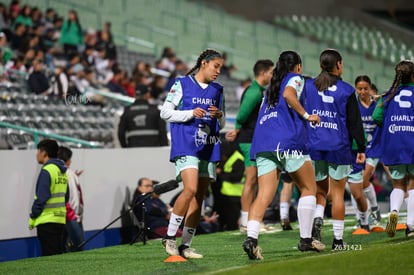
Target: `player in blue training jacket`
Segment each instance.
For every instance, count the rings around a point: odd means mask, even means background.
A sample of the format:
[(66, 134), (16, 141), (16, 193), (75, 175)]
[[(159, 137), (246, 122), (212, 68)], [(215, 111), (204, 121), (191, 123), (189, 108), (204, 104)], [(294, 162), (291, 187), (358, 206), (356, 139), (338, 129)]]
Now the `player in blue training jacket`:
[[(216, 178), (216, 163), (221, 160), (219, 131), (225, 125), (223, 87), (219, 84), (214, 82), (220, 73), (223, 65), (223, 59), (220, 53), (214, 50), (206, 49), (199, 57), (195, 65), (185, 77), (177, 78), (168, 95), (161, 109), (161, 117), (170, 123), (171, 139), (171, 149), (170, 160), (175, 163), (178, 182), (182, 180), (184, 189), (175, 202), (170, 218), (167, 234), (162, 242), (168, 255), (180, 255), (186, 258), (203, 258), (202, 254), (196, 253), (194, 249), (190, 248), (193, 237), (200, 219), (202, 203), (211, 180)], [(182, 238), (182, 244), (177, 248), (175, 236), (185, 216)]]
[(306, 113), (299, 100), (305, 82), (301, 75), (302, 69), (302, 63), (299, 54), (293, 51), (285, 51), (280, 54), (271, 81), (260, 108), (251, 147), (251, 158), (256, 160), (258, 175), (258, 193), (249, 210), (247, 228), (247, 238), (243, 244), (243, 248), (250, 259), (259, 260), (263, 259), (258, 242), (260, 227), (265, 211), (271, 202), (277, 189), (279, 176), (282, 170), (286, 170), (299, 187), (301, 194), (298, 205), (298, 218), (300, 229), (300, 240), (298, 246), (299, 250), (304, 251), (313, 250), (320, 251), (324, 249), (325, 245), (318, 241), (311, 238), (312, 223), (316, 202), (316, 183), (311, 161), (306, 149), (306, 142), (305, 121), (319, 123), (319, 116)]
[[(365, 137), (360, 113), (355, 92), (353, 86), (345, 82), (341, 78), (343, 71), (342, 57), (339, 52), (333, 49), (326, 49), (320, 55), (320, 61), (321, 73), (314, 79), (307, 80), (303, 97), (306, 110), (311, 114), (318, 114), (322, 121), (317, 125), (308, 124), (308, 144), (311, 158), (314, 162), (316, 179), (318, 188), (317, 195), (317, 204), (312, 236), (320, 241), (328, 189), (332, 200), (332, 211), (334, 238), (332, 246), (332, 250), (341, 250), (346, 246), (343, 241), (345, 207), (344, 200), (345, 185), (353, 162), (363, 164), (365, 160)], [(353, 138), (357, 144), (357, 153), (356, 160), (351, 157), (351, 142)]]
[(411, 61), (400, 61), (395, 68), (395, 77), (392, 85), (390, 89), (381, 100), (374, 111), (373, 118), (377, 122), (382, 122), (381, 142), (382, 152), (381, 160), (388, 166), (393, 185), (393, 189), (390, 195), (390, 212), (387, 225), (385, 230), (390, 238), (395, 235), (399, 212), (405, 196), (406, 192), (408, 193), (407, 206), (407, 224), (406, 233), (407, 237), (414, 237), (414, 63)]

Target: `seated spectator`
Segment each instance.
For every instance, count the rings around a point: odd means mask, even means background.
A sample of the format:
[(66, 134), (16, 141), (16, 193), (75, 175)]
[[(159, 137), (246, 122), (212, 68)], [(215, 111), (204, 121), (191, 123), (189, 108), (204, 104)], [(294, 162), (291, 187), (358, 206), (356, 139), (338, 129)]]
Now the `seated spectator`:
[(60, 16), (56, 16), (54, 20), (53, 21), (53, 26), (55, 30), (55, 33), (54, 38), (57, 40), (59, 40), (61, 36), (61, 30), (64, 22), (64, 18)]
[(17, 57), (11, 59), (7, 65), (8, 65), (7, 69), (9, 69), (19, 71), (23, 73), (26, 73), (27, 71), (25, 64), (25, 60), (24, 56), (20, 54), (21, 55), (17, 55)]
[(160, 75), (155, 75), (149, 87), (150, 87), (150, 91), (153, 99), (150, 103), (154, 104), (158, 104), (160, 103), (159, 100), (160, 96), (165, 92), (167, 91), (165, 90), (166, 84), (166, 78)]
[(53, 23), (55, 19), (57, 16), (56, 11), (52, 8), (47, 8), (45, 14), (43, 23), (44, 23), (46, 29), (53, 28)]
[(29, 49), (28, 51), (24, 53), (24, 62), (26, 69), (27, 72), (31, 72), (32, 70), (32, 65), (34, 58), (35, 60), (36, 55), (36, 51), (33, 49)]
[(66, 66), (65, 61), (63, 61), (55, 60), (54, 69), (54, 73), (51, 78), (52, 90), (52, 94), (61, 98), (66, 98), (68, 92), (69, 84), (69, 80), (68, 76), (66, 72)]
[[(159, 197), (159, 195), (152, 193), (148, 196), (144, 195), (153, 191), (153, 185), (159, 183), (157, 182), (145, 177), (139, 179), (137, 187), (134, 193), (132, 201), (132, 205), (133, 211), (135, 215), (139, 222), (145, 221), (145, 226), (149, 229), (147, 232), (147, 236), (149, 239), (158, 238), (165, 236), (167, 232), (170, 213), (169, 208)], [(181, 230), (177, 236), (181, 236)], [(145, 213), (145, 216), (142, 215)]]
[(110, 60), (106, 58), (106, 50), (104, 46), (103, 48), (101, 44), (96, 46), (94, 55), (95, 57), (94, 62), (95, 60), (95, 66), (97, 75), (97, 79), (99, 83), (106, 84), (110, 81), (113, 76), (114, 61)]
[(22, 9), (22, 7), (20, 1), (21, 0), (12, 0), (9, 6), (9, 10), (10, 22), (14, 22), (20, 13)]
[(1, 3), (0, 4), (0, 28), (1, 30), (6, 29), (8, 29), (10, 25), (10, 20), (8, 12), (5, 4)]
[(232, 73), (238, 69), (232, 64), (228, 64), (227, 53), (224, 52), (222, 55), (223, 59), (224, 59), (224, 63), (221, 69), (221, 75), (228, 77), (231, 77)]
[(165, 47), (163, 50), (163, 52), (159, 63), (158, 64), (158, 68), (169, 72), (173, 72), (175, 69), (176, 55), (174, 51), (171, 47)]
[(38, 7), (34, 6), (32, 9), (31, 14), (32, 26), (37, 26), (42, 25), (43, 27), (43, 13)]
[(94, 78), (94, 71), (89, 68), (85, 68), (79, 63), (72, 68), (73, 75), (71, 75), (70, 79), (74, 86), (73, 92), (70, 93), (72, 97), (74, 96), (79, 99), (79, 103), (86, 104), (96, 104), (101, 106), (105, 105), (105, 100), (103, 96), (95, 94), (90, 90), (101, 88), (96, 85)]
[[(0, 62), (0, 87), (5, 86), (9, 86), (11, 85), (11, 81), (10, 83), (9, 78), (6, 70), (4, 66)], [(1, 48), (0, 50), (0, 56), (1, 54)]]
[(112, 71), (113, 72), (113, 76), (111, 80), (106, 84), (106, 86), (111, 92), (118, 93), (122, 95), (128, 95), (127, 92), (121, 84), (121, 81), (124, 76), (124, 73), (122, 69), (116, 66), (115, 66)]
[(88, 47), (92, 48), (94, 49), (97, 45), (97, 33), (95, 29), (89, 28), (84, 35), (84, 39), (85, 49)]
[(6, 36), (4, 32), (0, 32), (0, 47), (2, 50), (3, 55), (1, 60), (3, 64), (7, 64), (8, 61), (13, 57), (13, 53), (11, 49), (8, 46), (7, 36)]
[(30, 91), (36, 94), (41, 95), (47, 95), (51, 94), (52, 90), (50, 85), (49, 80), (44, 72), (44, 67), (43, 60), (41, 59), (35, 58), (32, 63), (32, 65), (33, 71), (29, 74), (28, 83), (28, 84)]
[(120, 82), (121, 86), (125, 89), (129, 97), (135, 97), (136, 91), (135, 93), (136, 86), (134, 81), (129, 77), (127, 72), (125, 70), (124, 73), (123, 77)]
[(87, 67), (95, 66), (95, 51), (93, 46), (87, 45), (85, 48), (85, 49), (82, 54), (82, 61), (81, 61), (84, 66)]
[(106, 30), (102, 30), (98, 32), (97, 43), (101, 47), (105, 48), (105, 58), (113, 61), (117, 59), (117, 52), (116, 47), (112, 40), (111, 41), (111, 36), (109, 32)]
[(20, 13), (14, 21), (12, 27), (12, 29), (16, 29), (16, 25), (20, 23), (21, 24), (25, 25), (28, 28), (32, 27), (33, 23), (31, 17), (31, 12), (32, 10), (30, 6), (29, 5), (25, 5), (21, 10)]
[(19, 23), (15, 25), (15, 30), (13, 33), (12, 37), (10, 41), (10, 46), (12, 50), (19, 50), (19, 49), (23, 43), (26, 37), (26, 26), (20, 23)]
[(164, 88), (164, 90), (169, 91), (175, 82), (176, 78), (178, 78), (184, 76), (188, 71), (189, 70), (187, 64), (182, 61), (181, 59), (177, 59), (175, 63), (175, 69), (168, 78), (166, 85)]
[(40, 43), (41, 50), (44, 52), (45, 56), (45, 62), (50, 71), (54, 71), (54, 59), (57, 58), (65, 58), (63, 54), (63, 53), (59, 47), (57, 47), (56, 39), (54, 38), (55, 34), (55, 32), (54, 28), (48, 28), (50, 29), (46, 29), (45, 33), (41, 36)]

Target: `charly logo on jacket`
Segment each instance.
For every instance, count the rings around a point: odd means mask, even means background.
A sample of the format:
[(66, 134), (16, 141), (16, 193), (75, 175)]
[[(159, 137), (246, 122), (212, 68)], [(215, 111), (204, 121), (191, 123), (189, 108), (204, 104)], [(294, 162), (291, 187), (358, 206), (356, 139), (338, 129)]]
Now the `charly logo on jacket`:
[[(327, 95), (322, 91), (323, 92), (319, 91), (318, 90), (318, 95), (320, 95), (322, 99), (322, 102), (327, 103), (333, 103), (334, 101), (334, 97), (329, 95)], [(333, 85), (331, 86), (326, 90), (333, 92), (336, 92), (337, 90), (337, 86), (335, 85)]]
[(412, 91), (410, 90), (401, 90), (398, 95), (397, 94), (394, 98), (394, 101), (398, 103), (400, 108), (411, 108), (411, 102), (407, 100), (404, 100), (403, 97), (411, 97), (412, 95)]

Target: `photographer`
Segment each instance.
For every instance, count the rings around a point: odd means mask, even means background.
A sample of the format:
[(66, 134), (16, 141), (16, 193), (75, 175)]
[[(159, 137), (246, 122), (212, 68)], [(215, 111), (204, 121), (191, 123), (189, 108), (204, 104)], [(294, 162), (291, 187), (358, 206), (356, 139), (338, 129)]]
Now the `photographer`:
[[(170, 216), (169, 206), (162, 201), (159, 197), (160, 196), (153, 191), (154, 185), (160, 183), (144, 177), (138, 180), (138, 185), (133, 196), (132, 205), (134, 213), (139, 222), (144, 222), (146, 230), (148, 228), (147, 235), (148, 239), (159, 238), (165, 235), (167, 231), (169, 218)], [(145, 200), (145, 194), (153, 192), (149, 198)], [(142, 216), (145, 210), (145, 217)]]

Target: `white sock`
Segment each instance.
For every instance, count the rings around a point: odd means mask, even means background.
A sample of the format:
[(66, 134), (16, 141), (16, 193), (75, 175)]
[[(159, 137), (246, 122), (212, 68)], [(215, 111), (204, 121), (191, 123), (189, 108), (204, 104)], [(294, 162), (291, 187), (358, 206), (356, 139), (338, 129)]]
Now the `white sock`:
[(260, 221), (250, 220), (247, 223), (247, 237), (252, 237), (250, 238), (258, 239), (259, 234), (260, 230)]
[(167, 236), (176, 236), (176, 234), (184, 218), (184, 216), (179, 216), (173, 213), (171, 213), (171, 214), (168, 227)]
[(316, 204), (315, 214), (314, 216), (315, 218), (319, 217), (323, 219), (324, 217), (324, 215), (325, 207), (319, 204)]
[(332, 220), (333, 228), (334, 238), (338, 240), (344, 239), (343, 238), (344, 226), (344, 220)]
[(281, 220), (285, 219), (289, 219), (289, 203), (287, 202), (280, 202), (280, 218)]
[(414, 189), (410, 190), (408, 190), (407, 207), (407, 225), (411, 231), (412, 230), (414, 229)]
[(360, 215), (360, 211), (358, 210), (356, 201), (353, 195), (351, 193), (351, 201), (356, 217), (357, 221), (361, 219)]
[(359, 219), (361, 223), (361, 225), (368, 225), (368, 221), (369, 211), (367, 210), (364, 212), (363, 212), (359, 210), (357, 210), (358, 216), (359, 214)]
[(246, 211), (241, 211), (240, 225), (243, 226), (247, 226), (248, 220), (248, 212)]
[(316, 197), (314, 196), (306, 196), (300, 198), (298, 204), (297, 213), (299, 225), (300, 235), (301, 238), (310, 238), (312, 237), (312, 233), (313, 219), (315, 211), (316, 205)]
[(378, 206), (377, 201), (376, 193), (374, 188), (371, 182), (369, 185), (369, 186), (364, 189), (363, 189), (365, 196), (367, 199), (372, 209), (373, 208)]
[(390, 198), (390, 211), (395, 211), (399, 212), (401, 207), (404, 200), (404, 191), (401, 189), (395, 188), (391, 191)]
[(196, 232), (196, 228), (193, 228), (184, 226), (182, 236), (182, 240), (181, 242), (182, 244), (187, 246), (190, 247), (194, 236)]

